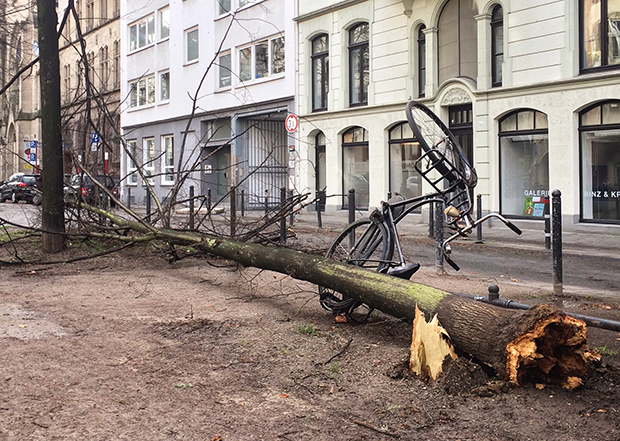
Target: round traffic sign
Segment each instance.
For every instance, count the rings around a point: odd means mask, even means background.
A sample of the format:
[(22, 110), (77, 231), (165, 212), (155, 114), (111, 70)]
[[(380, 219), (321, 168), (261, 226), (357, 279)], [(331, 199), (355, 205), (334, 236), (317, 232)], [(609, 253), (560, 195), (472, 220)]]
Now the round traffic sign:
[(292, 133), (296, 131), (297, 130), (299, 121), (297, 116), (293, 114), (289, 114), (286, 118), (285, 122), (286, 128), (287, 131)]

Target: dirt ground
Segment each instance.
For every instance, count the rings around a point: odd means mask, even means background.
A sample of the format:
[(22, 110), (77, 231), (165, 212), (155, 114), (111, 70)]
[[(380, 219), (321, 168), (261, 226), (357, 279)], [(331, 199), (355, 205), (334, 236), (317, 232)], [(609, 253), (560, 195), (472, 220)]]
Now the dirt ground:
[[(366, 325), (337, 324), (332, 315), (319, 307), (315, 286), (274, 273), (234, 267), (216, 259), (186, 259), (170, 264), (151, 249), (140, 249), (67, 265), (0, 266), (0, 440), (313, 440), (322, 439), (345, 440), (412, 439), (455, 440), (620, 440), (620, 334), (589, 327), (589, 345), (603, 352), (603, 362), (580, 389), (568, 392), (554, 385), (510, 387), (497, 381), (479, 366), (463, 358), (436, 382), (425, 382), (406, 371), (411, 325), (375, 311)], [(490, 281), (476, 275), (438, 276), (431, 265), (415, 276), (417, 281), (453, 291), (484, 294)], [(568, 300), (569, 309), (593, 316), (620, 319), (620, 304), (589, 298)], [(526, 303), (547, 301), (549, 294), (506, 279), (501, 295)]]

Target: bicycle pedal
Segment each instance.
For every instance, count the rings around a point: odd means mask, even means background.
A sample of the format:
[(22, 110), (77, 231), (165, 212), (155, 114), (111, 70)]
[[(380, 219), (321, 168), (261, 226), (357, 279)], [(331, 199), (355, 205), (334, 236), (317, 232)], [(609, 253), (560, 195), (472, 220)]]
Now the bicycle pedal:
[(416, 271), (420, 268), (420, 263), (413, 263), (405, 265), (393, 267), (388, 270), (386, 274), (393, 276), (403, 279), (407, 280), (411, 278)]

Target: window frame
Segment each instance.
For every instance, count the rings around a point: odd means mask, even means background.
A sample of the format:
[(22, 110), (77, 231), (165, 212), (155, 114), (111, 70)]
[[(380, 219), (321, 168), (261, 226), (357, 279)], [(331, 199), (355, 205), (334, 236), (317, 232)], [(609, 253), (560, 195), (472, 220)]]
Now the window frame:
[[(220, 54), (218, 57), (218, 89), (229, 89), (232, 85), (232, 54), (229, 50), (228, 52)], [(228, 58), (228, 66), (221, 62), (224, 58)], [(227, 81), (223, 81), (226, 79), (227, 77)], [(227, 74), (225, 73), (227, 70)]]
[(418, 27), (416, 43), (417, 51), (417, 69), (416, 69), (418, 77), (417, 85), (418, 87), (418, 97), (425, 97), (426, 79), (426, 36), (425, 32), (426, 26), (422, 24)]
[[(490, 25), (491, 27), (491, 81), (492, 87), (501, 87), (503, 83), (503, 72), (504, 50), (503, 46), (504, 42), (504, 29), (503, 10), (502, 6), (498, 4), (493, 7)], [(501, 32), (501, 44), (497, 41), (498, 37), (498, 32)]]
[[(239, 73), (237, 78), (240, 83), (247, 83), (264, 80), (271, 78), (279, 78), (285, 75), (286, 71), (285, 56), (285, 40), (284, 35), (280, 35), (264, 38), (249, 45), (237, 48)], [(281, 47), (283, 52), (282, 63), (282, 70), (274, 73), (273, 52), (274, 41), (282, 39)], [(258, 57), (257, 48), (260, 46), (265, 46), (267, 50), (267, 54), (263, 64), (267, 67), (266, 71), (257, 72), (257, 63)], [(243, 55), (245, 53), (249, 54), (247, 56)], [(247, 71), (247, 76), (243, 73)]]
[[(175, 168), (174, 159), (174, 135), (170, 134), (161, 135), (160, 142), (162, 152), (161, 165), (162, 174), (161, 179), (161, 185), (171, 185), (175, 183), (174, 166)], [(170, 152), (171, 157), (167, 156)], [(171, 163), (167, 162), (171, 159)], [(166, 142), (170, 140), (170, 143)]]
[[(342, 208), (348, 210), (348, 191), (352, 185), (347, 188), (347, 174), (345, 173), (346, 159), (346, 152), (361, 149), (361, 152), (365, 158), (368, 165), (368, 182), (367, 186), (368, 194), (356, 194), (356, 209), (367, 210), (369, 206), (370, 180), (369, 155), (369, 132), (364, 128), (360, 126), (353, 126), (346, 130), (342, 135), (341, 160), (342, 182), (343, 195)], [(350, 136), (349, 140), (346, 139)]]
[[(609, 28), (608, 0), (599, 0), (600, 10), (598, 34), (598, 38), (589, 39), (599, 46), (599, 64), (587, 65), (587, 58), (588, 54), (586, 44), (586, 18), (584, 0), (579, 0), (579, 42), (580, 46), (579, 55), (579, 65), (581, 74), (595, 71), (613, 69), (620, 69), (620, 33), (616, 37), (617, 53), (617, 61), (614, 65), (609, 63), (609, 54), (610, 50), (609, 39)], [(618, 20), (615, 26), (620, 26), (620, 20)]]
[[(155, 185), (156, 168), (156, 164), (157, 156), (155, 148), (155, 137), (143, 137), (142, 140), (143, 166), (143, 172), (146, 179), (149, 185)], [(146, 181), (144, 184), (146, 185)]]
[(230, 14), (232, 7), (232, 0), (216, 0), (216, 7), (217, 9), (216, 16), (219, 17), (229, 14)]
[[(151, 46), (155, 43), (155, 14), (151, 13), (133, 22), (128, 26), (129, 44), (129, 54), (131, 54)], [(140, 36), (142, 27), (144, 24), (144, 42), (141, 44)], [(132, 44), (136, 44), (133, 47)]]
[(109, 64), (108, 47), (109, 46), (105, 45), (100, 48), (99, 67), (100, 65), (100, 86), (102, 91), (107, 91), (109, 86)]
[[(137, 109), (149, 107), (155, 105), (156, 99), (155, 100), (156, 95), (155, 74), (145, 76), (129, 82), (129, 92), (130, 90), (129, 105), (130, 109)], [(140, 103), (141, 91), (144, 87), (144, 102)]]
[[(168, 40), (170, 37), (170, 8), (168, 4), (167, 6), (163, 7), (158, 10), (158, 36), (160, 41)], [(167, 30), (167, 34), (165, 34), (164, 30)], [(167, 24), (167, 26), (163, 25)]]
[[(184, 60), (186, 65), (191, 64), (197, 63), (200, 58), (200, 37), (199, 26), (196, 25), (184, 31)], [(190, 40), (190, 34), (194, 33), (196, 32), (195, 46), (196, 56), (195, 58), (190, 59), (190, 42), (193, 40)]]
[[(311, 52), (312, 101), (312, 111), (325, 111), (328, 107), (329, 81), (329, 35), (326, 33), (321, 33), (313, 38), (310, 42)], [(315, 43), (321, 39), (325, 39), (325, 50), (315, 50)], [(317, 77), (318, 72), (317, 63), (320, 67), (321, 73), (320, 84), (318, 84)], [(317, 96), (317, 87), (319, 93)]]
[(137, 147), (137, 139), (131, 139), (126, 141), (126, 148), (129, 153), (127, 155), (127, 168), (128, 184), (133, 186), (137, 185), (138, 177), (138, 168), (136, 162), (130, 157), (132, 156), (137, 159), (138, 150)]
[[(358, 22), (351, 27), (348, 32), (348, 67), (349, 107), (364, 106), (368, 104), (368, 91), (370, 83), (370, 25), (366, 22)], [(354, 34), (356, 30), (366, 26), (367, 39), (363, 41), (353, 41)], [(359, 68), (355, 73), (353, 67), (355, 59)], [(354, 75), (359, 75), (359, 80), (355, 82)], [(364, 72), (369, 73), (365, 78)]]
[[(160, 71), (158, 76), (159, 80), (159, 99), (160, 103), (165, 103), (170, 101), (170, 71), (165, 69), (164, 71)], [(166, 87), (164, 87), (164, 76), (167, 76), (167, 83)], [(164, 91), (167, 91), (167, 96), (164, 96)]]

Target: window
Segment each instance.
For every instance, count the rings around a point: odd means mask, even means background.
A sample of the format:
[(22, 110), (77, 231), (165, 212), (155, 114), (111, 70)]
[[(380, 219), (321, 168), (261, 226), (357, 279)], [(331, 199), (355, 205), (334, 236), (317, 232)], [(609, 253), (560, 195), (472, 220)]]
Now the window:
[(418, 97), (425, 97), (426, 77), (426, 41), (425, 26), (423, 25), (418, 28), (417, 43), (417, 56), (418, 64), (417, 68), (418, 78)]
[(160, 73), (160, 100), (163, 101), (168, 101), (170, 98), (170, 75), (169, 71), (164, 72)]
[(67, 103), (70, 101), (71, 97), (71, 68), (69, 64), (66, 64), (63, 69), (64, 77), (63, 81), (64, 91), (64, 102)]
[(329, 59), (328, 34), (323, 34), (314, 38), (311, 43), (312, 49), (312, 94), (313, 98), (312, 105), (312, 110), (327, 110), (327, 98), (329, 87)]
[(239, 79), (243, 82), (251, 80), (253, 78), (260, 79), (285, 72), (284, 51), (284, 37), (277, 37), (277, 38), (260, 41), (252, 46), (240, 49), (239, 54)]
[(118, 40), (114, 42), (114, 48), (113, 71), (113, 78), (114, 84), (113, 86), (115, 89), (119, 87), (120, 83), (120, 44)]
[(227, 53), (219, 56), (219, 60), (218, 64), (219, 70), (219, 87), (222, 88), (231, 87), (231, 54)]
[(349, 90), (350, 106), (361, 105), (367, 104), (368, 98), (369, 72), (369, 26), (365, 22), (357, 25), (350, 29), (349, 34)]
[(503, 46), (504, 42), (503, 37), (503, 10), (500, 5), (496, 5), (493, 9), (491, 23), (491, 52), (492, 86), (497, 87), (502, 85), (502, 70), (504, 57), (503, 56)]
[(136, 184), (138, 179), (137, 166), (134, 160), (137, 159), (137, 140), (133, 140), (128, 140), (126, 144), (127, 144), (127, 150), (128, 154), (127, 161), (127, 174), (129, 178), (129, 184)]
[(285, 54), (284, 37), (279, 37), (271, 40), (271, 70), (272, 74), (279, 74), (285, 72)]
[(354, 127), (343, 133), (343, 160), (342, 164), (343, 186), (343, 207), (348, 207), (348, 193), (349, 189), (355, 189), (355, 204), (357, 208), (367, 208), (369, 204), (369, 159), (368, 132), (364, 129), (360, 127)]
[(449, 0), (444, 6), (440, 15), (438, 26), (438, 64), (439, 84), (449, 79), (459, 77), (467, 77), (475, 81), (477, 77), (477, 32), (477, 26), (475, 18), (477, 11), (475, 2), (468, 0)]
[(199, 54), (199, 32), (197, 27), (186, 31), (185, 36), (186, 34), (186, 62), (192, 62), (198, 60)]
[(161, 144), (163, 152), (162, 159), (162, 184), (170, 184), (174, 183), (174, 153), (173, 149), (174, 145), (173, 140), (173, 135), (165, 135), (161, 137)]
[(86, 31), (93, 29), (94, 25), (94, 0), (87, 0), (86, 3), (86, 9), (85, 13), (86, 23)]
[(620, 64), (620, 0), (580, 0), (580, 12), (581, 24), (580, 28), (581, 46), (581, 70), (617, 65)]
[(539, 210), (531, 210), (537, 198), (548, 196), (549, 176), (548, 147), (548, 129), (547, 116), (540, 112), (532, 110), (518, 110), (501, 119), (499, 124), (500, 182), (500, 201), (502, 213), (506, 215), (521, 216), (543, 216)]
[(168, 6), (159, 10), (159, 36), (160, 40), (164, 39), (169, 38), (170, 34), (170, 11)]
[(155, 175), (155, 159), (156, 161), (154, 138), (143, 138), (144, 174), (147, 179), (149, 184), (153, 186), (154, 182), (153, 178)]
[(246, 48), (240, 50), (239, 55), (239, 64), (240, 62), (239, 69), (239, 77), (240, 81), (249, 81), (252, 77), (252, 47)]
[(101, 23), (105, 23), (106, 22), (108, 17), (108, 13), (107, 6), (108, 0), (100, 0), (100, 19)]
[(239, 0), (239, 7), (243, 7), (244, 6), (249, 5), (256, 2), (256, 0)]
[(410, 198), (422, 195), (422, 178), (415, 168), (416, 161), (420, 158), (421, 152), (419, 143), (415, 139), (415, 137), (408, 122), (404, 122), (397, 125), (389, 131), (390, 192), (400, 194), (406, 198)]
[(120, 16), (120, 0), (113, 0), (113, 17), (116, 18)]
[(217, 0), (218, 10), (218, 15), (223, 15), (230, 12), (231, 8), (231, 0)]
[(132, 108), (145, 106), (155, 103), (155, 78), (153, 74), (152, 76), (142, 78), (136, 81), (130, 83), (130, 107)]
[(101, 82), (100, 86), (102, 91), (106, 91), (108, 88), (109, 66), (108, 51), (107, 46), (103, 46), (100, 51), (100, 82)]
[(154, 43), (155, 25), (154, 15), (152, 14), (134, 23), (129, 26), (129, 51), (132, 52), (152, 44)]
[(580, 116), (581, 202), (581, 220), (611, 223), (620, 223), (620, 101), (614, 100), (592, 106), (583, 111)]
[(95, 57), (94, 52), (90, 52), (87, 54), (88, 70), (88, 78), (90, 85), (90, 87), (94, 87), (95, 67)]

